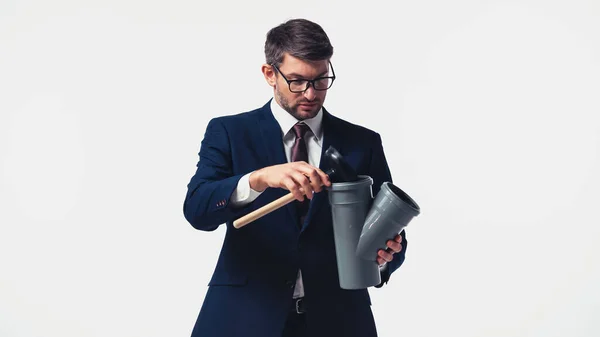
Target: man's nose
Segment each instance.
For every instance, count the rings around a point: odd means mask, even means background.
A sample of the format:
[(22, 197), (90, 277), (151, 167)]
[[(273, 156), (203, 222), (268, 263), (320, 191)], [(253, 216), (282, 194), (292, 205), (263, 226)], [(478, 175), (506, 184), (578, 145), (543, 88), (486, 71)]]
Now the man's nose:
[(310, 86), (305, 90), (303, 94), (306, 99), (310, 101), (314, 100), (316, 96), (316, 92), (312, 85), (308, 85)]

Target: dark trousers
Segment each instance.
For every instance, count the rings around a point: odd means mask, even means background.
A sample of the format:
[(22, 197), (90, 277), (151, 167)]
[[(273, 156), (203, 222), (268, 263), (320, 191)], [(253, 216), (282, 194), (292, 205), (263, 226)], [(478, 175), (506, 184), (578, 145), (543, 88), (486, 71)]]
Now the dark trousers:
[(287, 318), (282, 336), (283, 337), (307, 337), (306, 330), (306, 321), (305, 314), (299, 314), (295, 312), (290, 311)]

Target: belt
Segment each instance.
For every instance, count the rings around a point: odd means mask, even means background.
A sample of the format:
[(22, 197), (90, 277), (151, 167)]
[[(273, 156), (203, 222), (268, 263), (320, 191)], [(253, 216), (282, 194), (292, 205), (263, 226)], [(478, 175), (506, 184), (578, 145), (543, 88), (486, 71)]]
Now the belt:
[(293, 299), (291, 311), (297, 314), (303, 314), (307, 312), (307, 306), (305, 301), (303, 297), (300, 298), (294, 299)]

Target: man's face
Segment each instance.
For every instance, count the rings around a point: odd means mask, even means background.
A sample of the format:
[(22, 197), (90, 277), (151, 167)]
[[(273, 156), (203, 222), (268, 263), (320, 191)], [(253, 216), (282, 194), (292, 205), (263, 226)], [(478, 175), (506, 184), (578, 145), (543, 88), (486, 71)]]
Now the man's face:
[(280, 73), (272, 66), (263, 66), (263, 72), (269, 84), (274, 87), (275, 98), (281, 107), (297, 119), (302, 120), (315, 117), (322, 106), (326, 96), (327, 90), (315, 90), (311, 84), (308, 89), (302, 93), (295, 93), (290, 91), (289, 86), (282, 74), (289, 80), (310, 80), (321, 77), (330, 76), (329, 72), (328, 60), (314, 61), (305, 61), (285, 53), (283, 61), (279, 67)]

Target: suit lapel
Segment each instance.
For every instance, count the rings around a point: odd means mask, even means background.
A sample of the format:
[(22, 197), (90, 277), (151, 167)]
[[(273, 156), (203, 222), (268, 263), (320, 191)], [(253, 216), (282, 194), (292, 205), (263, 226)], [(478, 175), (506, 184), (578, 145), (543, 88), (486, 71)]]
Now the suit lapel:
[[(323, 131), (323, 139), (320, 163), (319, 168), (325, 172), (331, 168), (324, 160), (324, 155), (329, 146), (333, 146), (337, 150), (343, 155), (343, 136), (339, 127), (337, 127), (335, 117), (331, 116), (323, 107), (323, 119), (322, 123)], [(323, 189), (320, 193), (316, 193), (311, 201), (309, 209), (305, 220), (302, 226), (302, 231), (304, 231), (313, 217), (325, 203), (328, 203), (328, 192)]]
[(284, 151), (281, 130), (279, 125), (273, 116), (268, 102), (261, 110), (257, 120), (258, 126), (258, 130), (260, 130), (260, 137), (264, 146), (266, 156), (267, 156), (269, 165), (276, 165), (286, 163), (286, 159)]
[[(260, 137), (262, 141), (268, 161), (268, 166), (287, 163), (287, 161), (284, 150), (281, 127), (275, 119), (270, 108), (270, 100), (262, 109), (257, 120), (258, 126), (257, 130), (260, 130)], [(295, 203), (293, 202), (286, 205), (286, 206), (294, 223), (296, 224), (295, 228), (298, 228), (297, 224), (298, 218)], [(277, 194), (280, 197), (288, 194), (290, 192), (280, 188)]]

